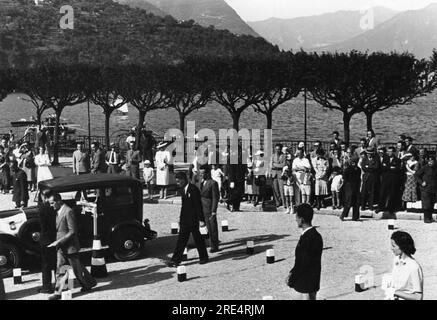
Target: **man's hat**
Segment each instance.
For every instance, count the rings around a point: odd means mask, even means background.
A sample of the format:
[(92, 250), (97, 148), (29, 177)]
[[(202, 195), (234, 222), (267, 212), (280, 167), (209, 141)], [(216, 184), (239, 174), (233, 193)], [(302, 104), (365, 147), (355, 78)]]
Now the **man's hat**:
[(262, 150), (258, 150), (255, 155), (257, 156), (264, 155), (264, 152)]
[(111, 142), (113, 143), (110, 143), (110, 146), (111, 148), (116, 147), (116, 143), (115, 142)]
[(171, 142), (167, 141), (164, 141), (162, 142), (157, 145), (157, 149), (159, 149), (167, 147)]
[(375, 149), (372, 147), (367, 147), (365, 151), (366, 154), (373, 154), (375, 153)]
[(146, 160), (145, 159), (144, 164), (150, 164), (152, 163), (148, 160)]

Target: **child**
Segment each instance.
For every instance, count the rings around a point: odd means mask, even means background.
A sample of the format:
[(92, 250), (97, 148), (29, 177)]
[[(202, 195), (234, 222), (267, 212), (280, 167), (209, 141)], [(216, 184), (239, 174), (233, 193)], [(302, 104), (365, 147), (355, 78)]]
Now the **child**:
[(294, 188), (297, 187), (297, 178), (295, 174), (293, 173), (291, 169), (291, 165), (289, 166), (287, 165), (283, 167), (282, 180), (284, 180), (284, 195), (286, 202), (284, 207), (286, 208), (288, 214), (293, 214), (294, 212), (293, 204), (294, 202)]
[(341, 174), (340, 173), (340, 168), (336, 167), (335, 167), (330, 178), (331, 182), (331, 187), (332, 199), (333, 209), (341, 209), (340, 202), (340, 193), (343, 183), (343, 178)]
[(148, 199), (151, 200), (153, 199), (154, 178), (155, 176), (154, 170), (151, 166), (151, 162), (149, 160), (145, 160), (144, 162), (143, 177), (148, 190)]
[[(222, 182), (224, 175), (223, 171), (219, 168), (217, 164), (213, 164), (212, 167), (211, 174), (211, 178), (218, 183), (218, 187), (220, 191), (222, 190)], [(223, 201), (222, 193), (221, 191), (220, 194), (220, 201)]]

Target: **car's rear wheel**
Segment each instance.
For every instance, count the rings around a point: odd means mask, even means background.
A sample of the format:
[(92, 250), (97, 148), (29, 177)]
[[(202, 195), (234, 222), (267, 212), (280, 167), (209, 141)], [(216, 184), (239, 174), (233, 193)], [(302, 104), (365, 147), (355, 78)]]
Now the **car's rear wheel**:
[(139, 257), (143, 251), (144, 245), (144, 237), (141, 229), (131, 226), (126, 226), (128, 227), (123, 227), (114, 232), (112, 236), (111, 249), (115, 258), (120, 261), (128, 261), (133, 260)]
[(9, 242), (2, 242), (0, 245), (0, 272), (4, 278), (12, 276), (14, 268), (18, 268), (21, 264), (21, 253), (19, 249), (16, 245)]

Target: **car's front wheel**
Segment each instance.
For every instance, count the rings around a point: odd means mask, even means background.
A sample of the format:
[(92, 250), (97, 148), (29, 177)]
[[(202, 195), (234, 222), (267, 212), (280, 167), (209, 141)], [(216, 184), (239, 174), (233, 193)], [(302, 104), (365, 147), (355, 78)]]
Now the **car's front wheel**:
[(112, 236), (111, 249), (115, 258), (120, 261), (128, 261), (133, 260), (139, 257), (144, 247), (144, 237), (140, 229), (132, 226), (125, 226), (127, 227), (122, 227), (114, 232)]
[(21, 253), (18, 247), (13, 243), (1, 241), (0, 246), (0, 272), (4, 278), (12, 276), (14, 268), (18, 268), (21, 264)]

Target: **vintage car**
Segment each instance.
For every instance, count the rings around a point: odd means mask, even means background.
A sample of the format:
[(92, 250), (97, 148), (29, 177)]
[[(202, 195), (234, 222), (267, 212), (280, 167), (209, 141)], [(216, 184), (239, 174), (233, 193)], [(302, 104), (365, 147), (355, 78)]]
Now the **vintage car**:
[[(144, 247), (145, 241), (156, 238), (157, 233), (150, 229), (149, 220), (143, 220), (143, 197), (141, 181), (122, 175), (99, 174), (97, 175), (87, 175), (67, 176), (41, 182), (38, 187), (40, 191), (48, 189), (61, 195), (64, 202), (71, 208), (77, 216), (78, 226), (78, 234), (81, 245), (81, 251), (91, 251), (93, 239), (93, 213), (82, 205), (87, 202), (97, 203), (97, 209), (98, 217), (97, 230), (103, 246), (108, 248), (115, 258), (120, 261), (126, 261), (135, 259), (140, 255)], [(21, 209), (17, 209), (0, 212), (0, 271), (4, 277), (12, 275), (12, 269), (21, 266), (24, 258), (31, 254), (39, 258), (40, 247), (39, 243), (40, 235), (40, 226), (37, 206)]]

